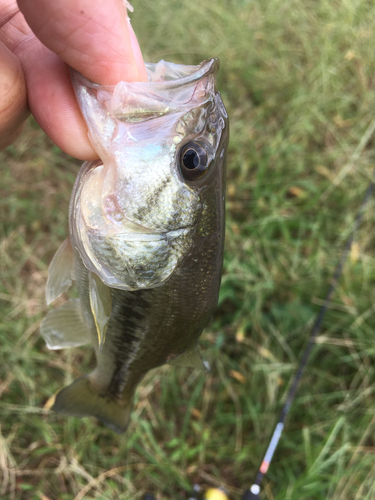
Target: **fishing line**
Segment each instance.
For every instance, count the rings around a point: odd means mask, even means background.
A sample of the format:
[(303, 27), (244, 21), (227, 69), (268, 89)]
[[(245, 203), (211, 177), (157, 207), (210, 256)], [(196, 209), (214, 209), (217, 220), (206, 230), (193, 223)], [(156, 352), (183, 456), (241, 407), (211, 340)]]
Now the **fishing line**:
[(339, 279), (342, 273), (343, 267), (353, 242), (355, 233), (362, 222), (363, 215), (368, 202), (374, 190), (374, 180), (371, 180), (367, 189), (353, 225), (353, 228), (347, 240), (340, 259), (336, 266), (334, 274), (329, 288), (323, 304), (315, 321), (310, 334), (309, 341), (302, 356), (297, 372), (294, 378), (278, 421), (263, 459), (258, 471), (256, 478), (250, 489), (245, 490), (241, 500), (260, 500), (261, 483), (268, 470), (281, 436), (284, 428), (284, 424), (296, 394), (297, 389), (309, 357), (316, 342), (316, 338), (321, 326), (329, 304), (331, 301)]

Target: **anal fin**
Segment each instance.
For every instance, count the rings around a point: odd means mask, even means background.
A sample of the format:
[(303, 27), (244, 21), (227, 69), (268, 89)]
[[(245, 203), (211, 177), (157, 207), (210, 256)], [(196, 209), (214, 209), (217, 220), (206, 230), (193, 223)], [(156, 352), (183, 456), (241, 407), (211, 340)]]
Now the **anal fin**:
[(40, 331), (45, 341), (48, 348), (52, 350), (80, 346), (91, 342), (91, 336), (89, 327), (84, 319), (79, 299), (73, 299), (56, 309), (50, 310), (42, 322), (40, 327)]

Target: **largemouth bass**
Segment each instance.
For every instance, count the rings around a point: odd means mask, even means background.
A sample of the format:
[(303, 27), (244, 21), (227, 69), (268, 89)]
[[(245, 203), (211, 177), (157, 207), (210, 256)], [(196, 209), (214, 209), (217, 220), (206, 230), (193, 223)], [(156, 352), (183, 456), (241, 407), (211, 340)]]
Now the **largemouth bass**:
[(193, 366), (202, 363), (197, 348), (198, 339), (217, 304), (223, 258), (225, 173), (228, 138), (228, 118), (219, 93), (215, 90), (215, 76), (219, 66), (218, 59), (210, 59), (197, 66), (186, 66), (169, 63), (146, 64), (149, 82), (135, 83), (122, 82), (112, 87), (98, 86), (72, 70), (72, 80), (80, 107), (89, 129), (90, 140), (101, 160), (83, 164), (76, 180), (70, 202), (69, 237), (58, 250), (50, 265), (46, 294), (49, 304), (75, 282), (79, 297), (48, 313), (40, 326), (49, 349), (57, 349), (93, 343), (98, 364), (93, 372), (78, 379), (52, 397), (49, 406), (58, 413), (80, 417), (95, 416), (115, 431), (123, 433), (128, 425), (136, 387), (149, 370), (175, 360)]

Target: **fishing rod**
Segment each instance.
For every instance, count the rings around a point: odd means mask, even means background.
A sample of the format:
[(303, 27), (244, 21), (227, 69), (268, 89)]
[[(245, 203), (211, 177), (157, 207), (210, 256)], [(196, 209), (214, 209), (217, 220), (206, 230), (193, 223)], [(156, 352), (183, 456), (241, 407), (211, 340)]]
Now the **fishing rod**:
[[(254, 481), (250, 488), (246, 489), (243, 494), (242, 500), (259, 500), (260, 496), (262, 480), (268, 471), (276, 449), (281, 437), (284, 427), (286, 418), (289, 412), (295, 397), (299, 384), (312, 351), (329, 305), (342, 273), (344, 265), (353, 242), (355, 234), (361, 223), (365, 210), (374, 190), (374, 184), (375, 172), (366, 191), (362, 202), (354, 221), (352, 230), (347, 240), (339, 260), (336, 266), (328, 291), (310, 333), (308, 343), (304, 351), (297, 371), (294, 377), (283, 407), (271, 438), (263, 459), (261, 463)], [(202, 492), (199, 486), (195, 485), (193, 488), (193, 493), (189, 500), (230, 500), (222, 489), (212, 488)], [(146, 494), (142, 500), (155, 500), (152, 495)]]
[(314, 346), (325, 315), (343, 270), (344, 265), (353, 242), (355, 234), (362, 221), (363, 216), (366, 207), (374, 191), (374, 175), (368, 186), (354, 222), (352, 230), (347, 240), (340, 258), (337, 264), (327, 293), (318, 315), (311, 330), (308, 343), (303, 353), (297, 372), (294, 377), (293, 382), (290, 388), (278, 421), (263, 459), (260, 466), (254, 482), (251, 487), (244, 492), (242, 500), (258, 500), (261, 490), (260, 486), (263, 478), (268, 470), (283, 431), (285, 420), (289, 412), (297, 391), (298, 386), (311, 353)]

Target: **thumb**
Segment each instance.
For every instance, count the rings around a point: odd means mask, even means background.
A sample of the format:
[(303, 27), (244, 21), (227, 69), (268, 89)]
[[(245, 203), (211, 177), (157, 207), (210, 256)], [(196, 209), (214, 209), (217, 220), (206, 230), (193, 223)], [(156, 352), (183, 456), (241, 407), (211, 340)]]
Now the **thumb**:
[(22, 68), (18, 59), (4, 44), (0, 42), (0, 65), (1, 69), (0, 74), (0, 150), (6, 147), (12, 143), (21, 131), (22, 125), (29, 113), (27, 102), (27, 97), (25, 80)]
[(94, 82), (107, 85), (116, 84), (119, 80), (130, 81), (146, 81), (147, 77), (143, 61), (135, 35), (130, 26), (125, 5), (122, 0), (65, 0), (17, 0), (19, 7), (36, 36), (51, 50), (72, 67)]

